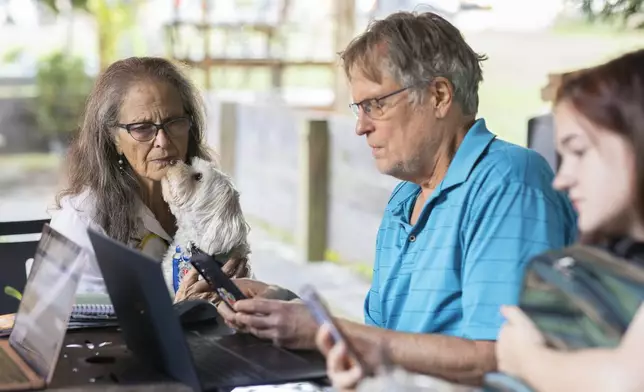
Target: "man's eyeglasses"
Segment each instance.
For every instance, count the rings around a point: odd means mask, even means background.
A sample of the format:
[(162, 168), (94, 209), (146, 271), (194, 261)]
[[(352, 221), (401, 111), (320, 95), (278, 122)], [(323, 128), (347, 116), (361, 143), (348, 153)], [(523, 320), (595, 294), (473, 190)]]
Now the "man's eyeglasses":
[(187, 117), (179, 117), (168, 120), (163, 123), (159, 124), (148, 122), (143, 122), (124, 124), (116, 124), (116, 126), (125, 129), (136, 141), (143, 142), (147, 142), (155, 139), (160, 129), (163, 129), (169, 137), (173, 138), (187, 133), (190, 129), (192, 125), (191, 119)]
[(350, 104), (349, 106), (357, 119), (359, 117), (360, 109), (368, 116), (372, 119), (377, 119), (381, 118), (384, 114), (384, 100), (395, 95), (400, 93), (412, 87), (413, 86), (407, 86), (382, 96), (374, 98), (369, 98), (359, 102)]

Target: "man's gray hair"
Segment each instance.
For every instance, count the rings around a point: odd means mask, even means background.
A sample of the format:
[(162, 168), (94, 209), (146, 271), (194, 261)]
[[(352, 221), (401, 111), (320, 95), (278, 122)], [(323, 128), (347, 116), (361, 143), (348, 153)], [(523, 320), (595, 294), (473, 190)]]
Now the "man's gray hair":
[(362, 34), (355, 38), (341, 54), (341, 58), (346, 75), (350, 80), (352, 71), (356, 68), (369, 79), (377, 83), (381, 83), (384, 70), (402, 86), (412, 88), (411, 96), (414, 103), (422, 102), (427, 91), (424, 87), (436, 77), (443, 77), (450, 81), (454, 90), (454, 100), (459, 103), (465, 115), (475, 115), (478, 109), (478, 87), (483, 78), (480, 63), (486, 59), (485, 55), (477, 54), (465, 41), (460, 31), (445, 19), (431, 12), (396, 12), (381, 20), (373, 21)]

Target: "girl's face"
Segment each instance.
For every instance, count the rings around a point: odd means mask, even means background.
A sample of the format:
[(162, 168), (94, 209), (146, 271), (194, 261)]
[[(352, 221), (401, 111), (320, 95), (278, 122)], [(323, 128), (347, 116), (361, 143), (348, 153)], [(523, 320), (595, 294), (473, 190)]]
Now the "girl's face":
[(625, 138), (614, 132), (597, 127), (576, 111), (571, 103), (564, 101), (555, 106), (554, 112), (556, 147), (561, 156), (561, 165), (552, 185), (557, 189), (567, 192), (578, 214), (578, 227), (582, 233), (600, 232), (612, 236), (628, 235), (634, 236), (634, 232), (642, 229), (634, 206), (635, 184), (635, 164), (634, 155), (631, 147)]

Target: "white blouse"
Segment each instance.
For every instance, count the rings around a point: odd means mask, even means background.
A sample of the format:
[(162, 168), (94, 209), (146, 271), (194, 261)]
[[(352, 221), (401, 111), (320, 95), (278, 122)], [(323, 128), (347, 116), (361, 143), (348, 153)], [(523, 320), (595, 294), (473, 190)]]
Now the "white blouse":
[[(61, 200), (61, 209), (53, 210), (50, 226), (88, 251), (90, 258), (90, 262), (79, 285), (78, 294), (95, 293), (107, 294), (100, 269), (96, 261), (95, 253), (87, 232), (88, 227), (102, 233), (106, 233), (94, 218), (95, 199), (90, 191), (85, 191), (78, 195), (70, 197), (66, 197)], [(167, 234), (148, 207), (139, 199), (138, 206), (137, 227), (138, 233), (134, 237), (142, 240), (133, 240), (128, 245), (161, 262), (172, 242), (172, 237)], [(168, 271), (164, 271), (167, 280)], [(166, 282), (169, 286), (172, 282)]]

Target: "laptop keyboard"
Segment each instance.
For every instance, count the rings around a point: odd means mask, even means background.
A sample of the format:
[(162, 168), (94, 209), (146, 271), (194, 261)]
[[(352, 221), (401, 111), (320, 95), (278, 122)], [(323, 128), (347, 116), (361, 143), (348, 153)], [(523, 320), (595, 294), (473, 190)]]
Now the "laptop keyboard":
[(30, 381), (25, 374), (4, 349), (0, 349), (0, 384), (19, 383), (24, 383)]
[(206, 385), (211, 384), (235, 386), (251, 385), (273, 377), (261, 368), (243, 359), (236, 354), (227, 352), (222, 346), (212, 341), (204, 339), (188, 339), (189, 344), (196, 368), (202, 384)]
[(326, 364), (322, 355), (308, 355), (304, 353), (297, 353), (274, 346), (271, 342), (260, 340), (249, 334), (239, 334), (219, 336), (204, 336), (197, 333), (186, 333), (186, 338), (201, 382), (207, 390), (211, 387), (247, 386), (260, 385), (318, 379), (326, 377)]

